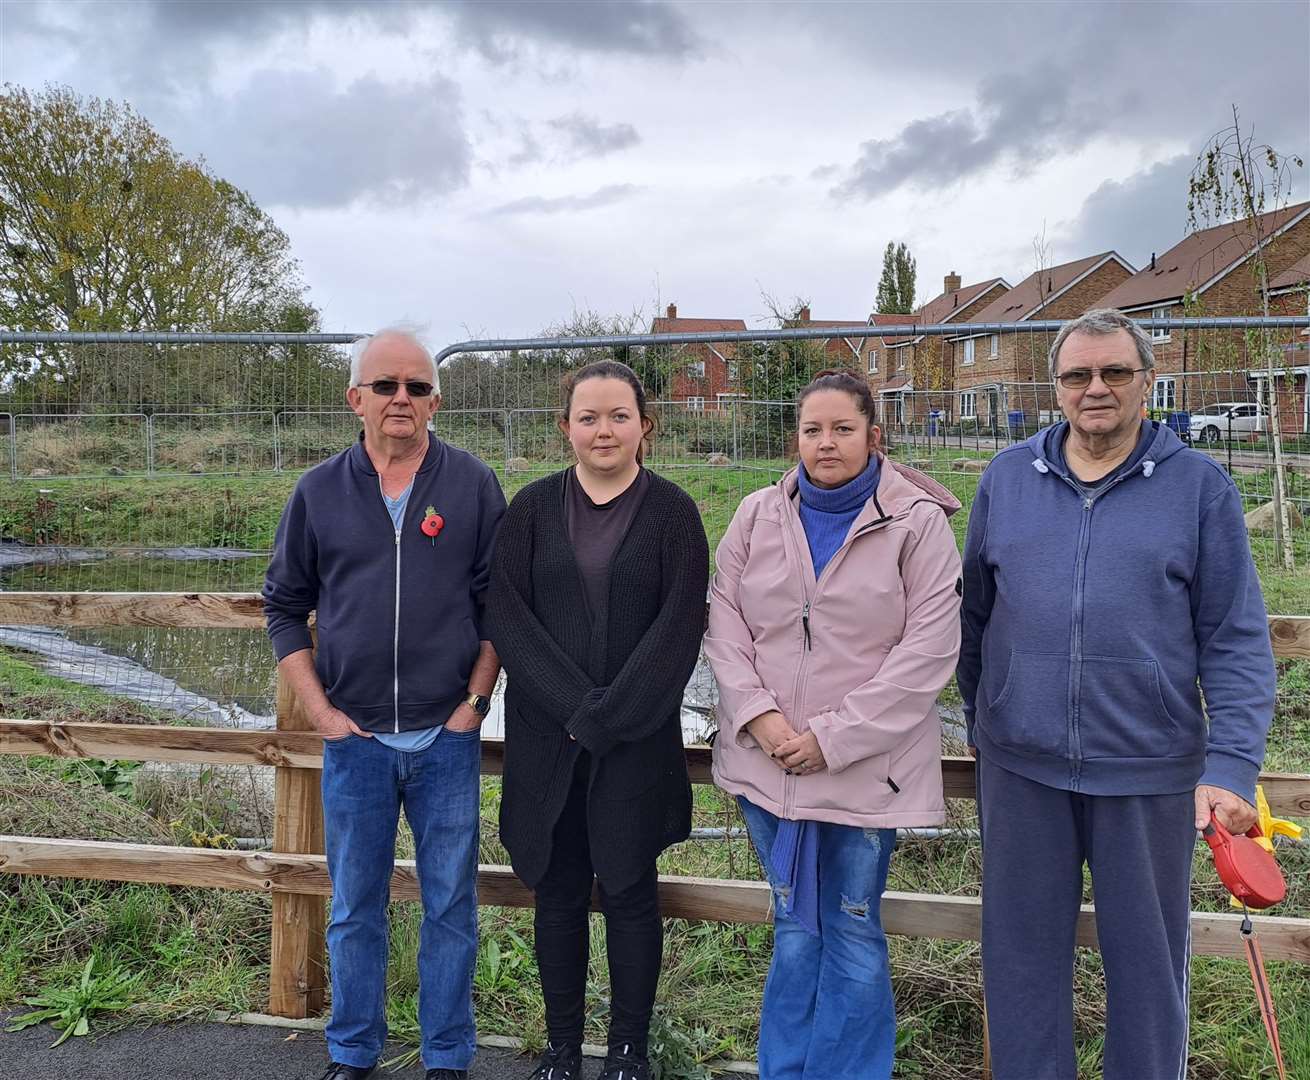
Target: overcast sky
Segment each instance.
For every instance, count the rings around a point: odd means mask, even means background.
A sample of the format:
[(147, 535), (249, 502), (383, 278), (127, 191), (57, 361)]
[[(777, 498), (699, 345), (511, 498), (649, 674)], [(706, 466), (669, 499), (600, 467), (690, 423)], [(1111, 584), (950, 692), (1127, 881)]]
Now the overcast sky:
[(951, 269), (969, 282), (1000, 275), (1014, 284), (1034, 269), (1033, 238), (1044, 232), (1052, 264), (1113, 248), (1137, 267), (1185, 234), (1187, 177), (1197, 153), (1237, 103), (1260, 140), (1310, 159), (1310, 3), (900, 3), (523, 2), (369, 3), (347, 0), (150, 2), (0, 0), (0, 80), (36, 89), (49, 82), (128, 101), (180, 148), (251, 193), (289, 235), (327, 330), (364, 330), (404, 318), (427, 323), (432, 341), (534, 333), (567, 320), (576, 307), (611, 315), (676, 302), (683, 316), (764, 318), (762, 294), (809, 299), (815, 318), (863, 319), (871, 308), (886, 241), (905, 240), (919, 260), (919, 302), (932, 298)]

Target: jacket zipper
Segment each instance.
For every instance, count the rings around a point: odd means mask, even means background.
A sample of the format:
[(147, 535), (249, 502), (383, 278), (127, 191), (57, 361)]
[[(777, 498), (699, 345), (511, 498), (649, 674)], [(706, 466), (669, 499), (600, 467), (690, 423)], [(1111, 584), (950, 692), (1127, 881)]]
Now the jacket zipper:
[(1137, 472), (1136, 468), (1118, 477), (1107, 486), (1091, 495), (1084, 494), (1082, 488), (1068, 475), (1056, 472), (1079, 495), (1082, 511), (1076, 557), (1072, 610), (1070, 679), (1068, 693), (1069, 728), (1071, 741), (1070, 750), (1070, 776), (1071, 790), (1080, 791), (1082, 757), (1080, 721), (1083, 620), (1083, 608), (1087, 553), (1090, 546), (1090, 521), (1095, 502), (1115, 487)]
[[(393, 729), (395, 734), (399, 734), (399, 686), (398, 663), (400, 620), (401, 554), (401, 527), (394, 527), (394, 572), (393, 659)], [(385, 492), (383, 488), (381, 474), (379, 474), (379, 490), (389, 517), (391, 512), (387, 506)], [(401, 519), (402, 526), (408, 507), (408, 501)], [(414, 493), (411, 488), (410, 493), (411, 500)]]
[[(802, 639), (804, 646), (797, 669), (793, 690), (793, 704), (798, 710), (801, 705), (809, 654), (812, 650), (812, 636), (809, 617), (813, 600), (807, 586), (807, 575), (803, 573), (805, 566), (798, 547), (792, 524), (788, 519), (787, 527), (783, 529), (801, 575), (803, 602), (801, 612)], [(836, 561), (859, 536), (892, 520), (891, 516), (884, 514), (879, 519), (865, 524), (854, 534), (848, 537), (829, 562), (815, 584), (814, 599)], [(794, 810), (795, 778), (785, 773), (782, 806), (782, 817), (787, 819)], [(789, 507), (784, 510), (785, 516), (792, 512)], [(791, 499), (784, 495), (784, 499), (789, 503)]]

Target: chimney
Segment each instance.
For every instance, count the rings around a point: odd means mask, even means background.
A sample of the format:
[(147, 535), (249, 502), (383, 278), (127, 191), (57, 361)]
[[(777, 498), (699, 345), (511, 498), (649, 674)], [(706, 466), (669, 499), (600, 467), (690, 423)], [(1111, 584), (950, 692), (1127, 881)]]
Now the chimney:
[(811, 312), (808, 305), (801, 308), (797, 314), (797, 320), (800, 322), (809, 322), (811, 319)]
[(1156, 253), (1152, 252), (1150, 265), (1150, 269), (1153, 271), (1156, 270)]
[(670, 319), (677, 319), (677, 309), (675, 303), (668, 303), (666, 310), (666, 316)]
[(944, 277), (944, 292), (949, 293), (958, 291), (962, 286), (962, 278), (953, 270)]

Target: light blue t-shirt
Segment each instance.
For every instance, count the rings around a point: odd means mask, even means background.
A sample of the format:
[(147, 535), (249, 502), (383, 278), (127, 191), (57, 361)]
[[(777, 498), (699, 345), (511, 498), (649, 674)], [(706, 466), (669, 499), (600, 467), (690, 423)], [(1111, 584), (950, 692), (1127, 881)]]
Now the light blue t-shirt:
[[(439, 725), (433, 727), (401, 732), (372, 733), (383, 744), (398, 751), (413, 752), (425, 750), (433, 744), (443, 728)], [(401, 529), (407, 503), (413, 488), (413, 478), (401, 494), (394, 499), (383, 495), (388, 510), (396, 530)]]

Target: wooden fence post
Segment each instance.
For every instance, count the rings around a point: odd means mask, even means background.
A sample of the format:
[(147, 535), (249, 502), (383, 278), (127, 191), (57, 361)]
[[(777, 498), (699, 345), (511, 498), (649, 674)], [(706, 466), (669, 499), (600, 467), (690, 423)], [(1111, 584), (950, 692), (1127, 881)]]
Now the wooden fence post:
[[(324, 1010), (325, 982), (325, 907), (323, 897), (275, 891), (272, 898), (272, 926), (269, 1012), (275, 1016), (303, 1018), (320, 1014)], [(273, 851), (300, 854), (324, 854), (324, 827), (320, 788), (321, 770), (280, 767), (276, 768)], [(278, 674), (276, 694), (276, 716), (278, 731), (309, 731), (313, 727), (288, 683)]]

